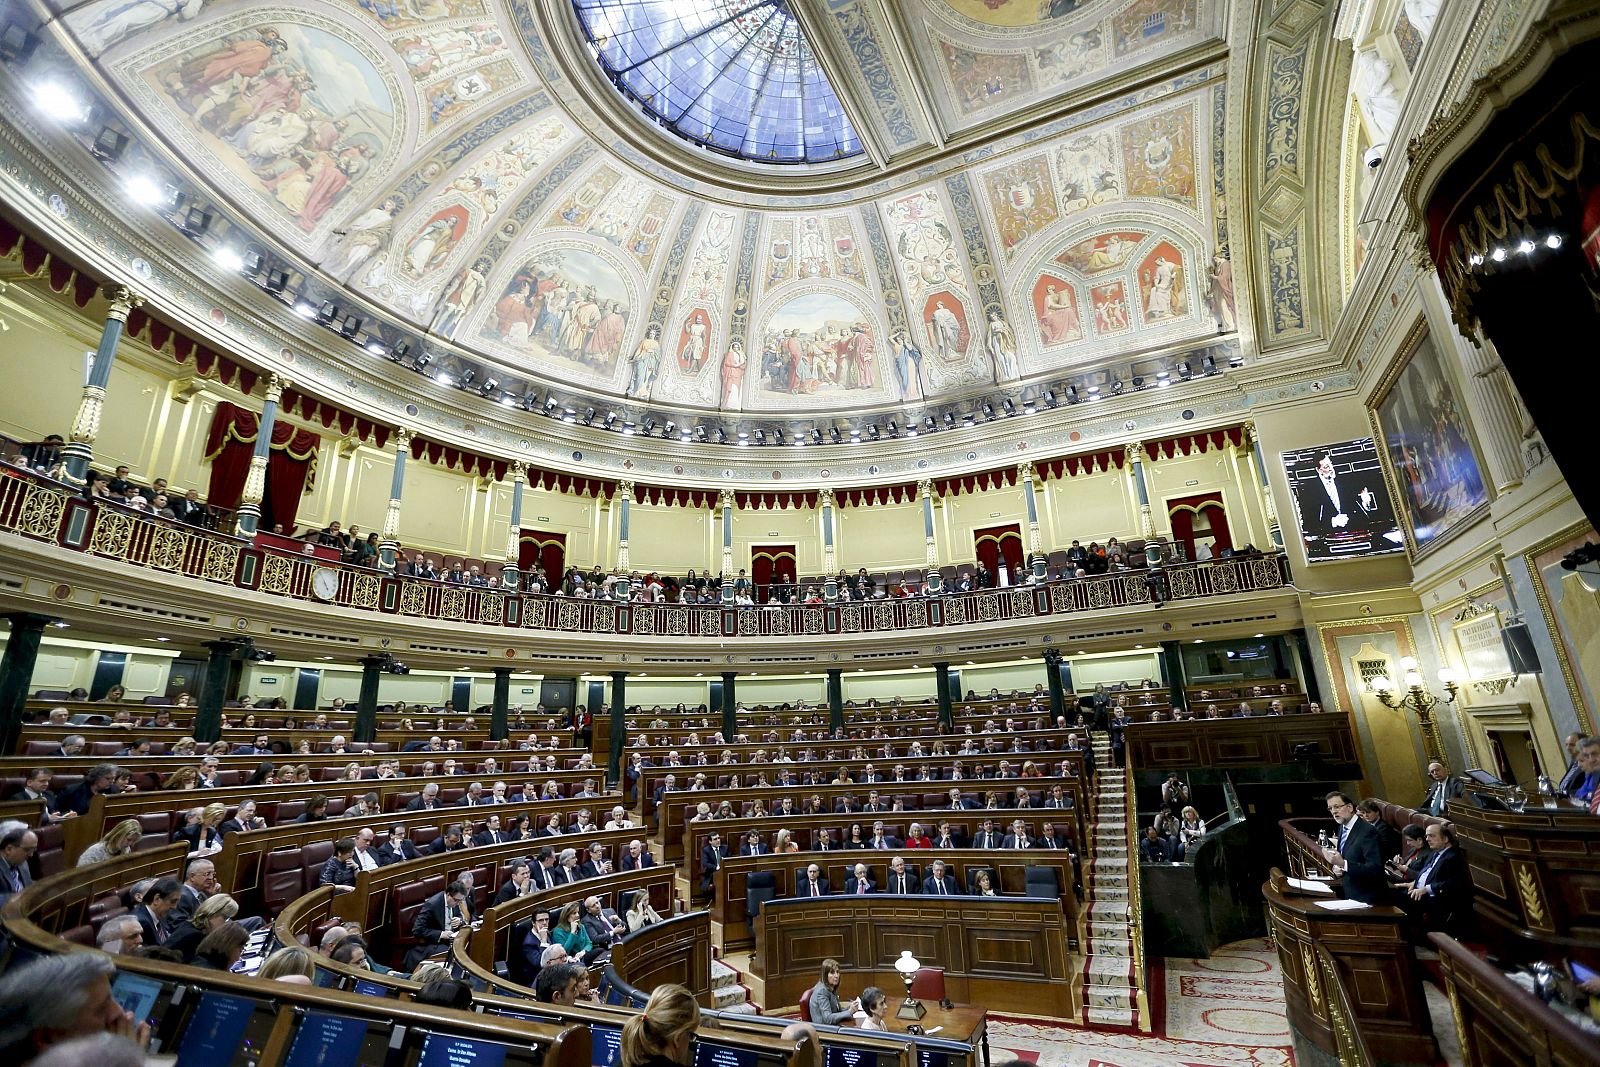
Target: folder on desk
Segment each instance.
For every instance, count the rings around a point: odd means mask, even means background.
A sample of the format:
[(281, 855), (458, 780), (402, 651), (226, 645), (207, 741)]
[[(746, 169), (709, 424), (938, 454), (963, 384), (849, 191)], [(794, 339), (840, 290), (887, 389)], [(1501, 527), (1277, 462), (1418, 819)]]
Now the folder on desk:
[(1333, 891), (1331, 886), (1323, 882), (1292, 877), (1288, 877), (1285, 882), (1290, 888), (1302, 893), (1317, 895), (1333, 896)]

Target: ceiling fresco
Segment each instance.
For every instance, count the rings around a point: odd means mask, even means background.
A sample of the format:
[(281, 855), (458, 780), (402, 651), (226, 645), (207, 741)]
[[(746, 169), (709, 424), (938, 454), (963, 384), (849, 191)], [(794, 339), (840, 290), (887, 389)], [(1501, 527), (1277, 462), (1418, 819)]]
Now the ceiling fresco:
[[(813, 414), (911, 405), (1029, 381), (1099, 360), (1202, 343), (1235, 326), (1220, 129), (1227, 86), (1215, 68), (1157, 80), (1049, 125), (1022, 129), (999, 150), (883, 178), (863, 192), (773, 208), (767, 196), (702, 198), (591, 134), (567, 99), (578, 87), (547, 75), (548, 43), (527, 40), (529, 19), (500, 0), (186, 0), (163, 4), (94, 0), (66, 6), (63, 24), (126, 102), (204, 184), (316, 270), (403, 322), (511, 372), (621, 398), (706, 411)], [(887, 28), (846, 0), (820, 0), (806, 9), (830, 56), (859, 57), (864, 34), (908, 63), (865, 96), (854, 83), (872, 68), (853, 59), (840, 89), (885, 155), (894, 154), (893, 100), (911, 66), (936, 74), (909, 136), (922, 138), (929, 113), (955, 131), (1171, 55), (1214, 33), (1215, 0), (920, 0), (897, 9), (904, 27)], [(563, 10), (576, 43), (585, 46), (575, 11)], [(637, 107), (612, 89), (611, 108)]]

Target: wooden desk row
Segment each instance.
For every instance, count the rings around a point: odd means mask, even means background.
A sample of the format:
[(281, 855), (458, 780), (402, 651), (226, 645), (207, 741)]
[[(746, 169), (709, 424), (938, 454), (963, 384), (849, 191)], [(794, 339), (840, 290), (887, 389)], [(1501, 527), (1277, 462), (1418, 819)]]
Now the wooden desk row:
[(1217, 769), (1290, 766), (1307, 757), (1295, 754), (1303, 746), (1310, 746), (1310, 759), (1320, 763), (1360, 765), (1356, 740), (1347, 714), (1334, 713), (1317, 715), (1301, 714), (1281, 716), (1130, 724), (1124, 734), (1129, 771), (1187, 771), (1200, 768)]

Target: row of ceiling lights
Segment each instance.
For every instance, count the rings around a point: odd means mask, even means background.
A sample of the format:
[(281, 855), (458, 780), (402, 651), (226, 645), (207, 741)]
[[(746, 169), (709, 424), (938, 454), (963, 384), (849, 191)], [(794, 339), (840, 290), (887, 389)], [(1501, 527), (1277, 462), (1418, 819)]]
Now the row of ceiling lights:
[[(609, 410), (602, 416), (594, 406), (568, 408), (550, 391), (541, 402), (533, 387), (520, 395), (502, 388), (500, 378), (468, 368), (455, 377), (440, 369), (430, 373), (433, 354), (425, 350), (412, 355), (412, 344), (404, 339), (390, 344), (366, 330), (363, 316), (343, 312), (333, 301), (313, 302), (289, 291), (289, 272), (270, 267), (263, 251), (220, 243), (210, 251), (214, 261), (229, 272), (242, 275), (304, 319), (319, 324), (374, 355), (413, 370), (448, 388), (452, 387), (573, 424), (636, 435), (738, 446), (802, 446), (905, 439), (1060, 407), (1169, 385), (1173, 382), (1219, 373), (1214, 355), (1177, 362), (1174, 369), (1112, 381), (1104, 392), (1097, 384), (1038, 390), (1019, 399), (984, 400), (975, 411), (931, 413), (846, 428), (838, 426), (742, 430), (731, 432), (722, 425), (681, 423), (670, 417), (647, 416), (637, 423)], [(155, 209), (190, 239), (198, 241), (208, 234), (214, 215), (174, 185), (151, 172), (139, 171), (123, 180), (124, 190), (135, 203)], [(91, 120), (94, 109), (60, 81), (48, 81), (35, 88), (35, 102), (42, 112), (66, 127), (82, 126)], [(92, 154), (109, 165), (117, 163), (129, 142), (127, 134), (103, 125), (90, 145)], [(1229, 366), (1242, 365), (1242, 357), (1235, 356)]]

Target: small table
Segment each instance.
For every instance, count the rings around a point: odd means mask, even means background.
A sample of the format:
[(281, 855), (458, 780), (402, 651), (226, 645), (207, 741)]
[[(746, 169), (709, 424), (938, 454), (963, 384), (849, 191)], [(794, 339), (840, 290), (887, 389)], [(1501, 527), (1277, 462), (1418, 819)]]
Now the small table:
[[(919, 1023), (929, 1037), (963, 1043), (981, 1051), (983, 1067), (989, 1066), (986, 1024), (986, 1009), (958, 1004), (947, 1010), (941, 1008), (937, 1001), (922, 1001), (926, 1013)], [(885, 1023), (889, 1031), (904, 1034), (913, 1021), (896, 1018), (895, 1011), (904, 998), (890, 996), (890, 1009), (885, 1018)], [(941, 1028), (938, 1033), (930, 1033), (937, 1027)]]

